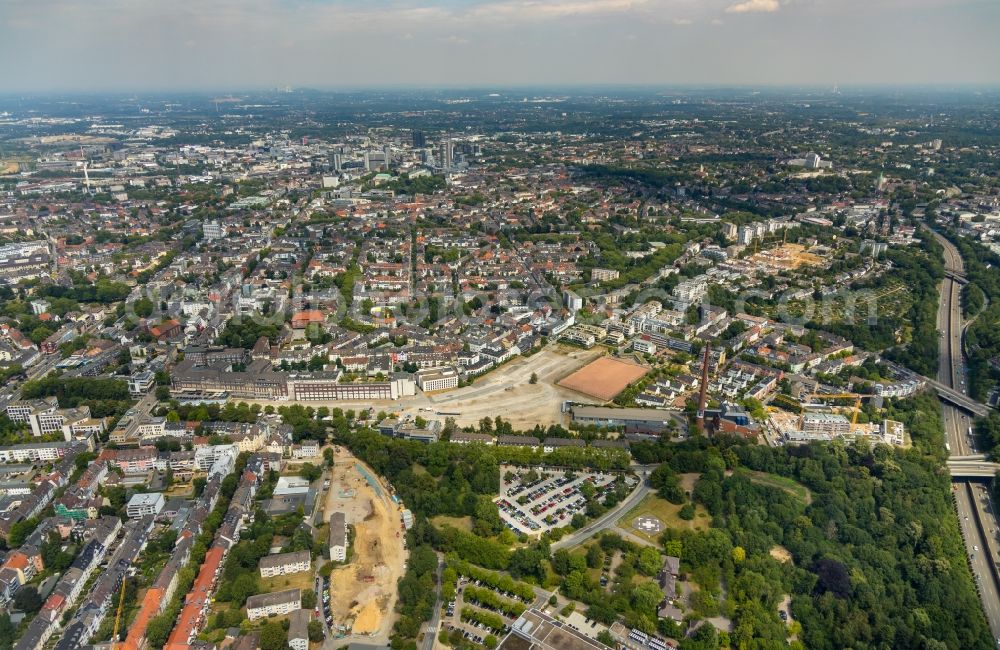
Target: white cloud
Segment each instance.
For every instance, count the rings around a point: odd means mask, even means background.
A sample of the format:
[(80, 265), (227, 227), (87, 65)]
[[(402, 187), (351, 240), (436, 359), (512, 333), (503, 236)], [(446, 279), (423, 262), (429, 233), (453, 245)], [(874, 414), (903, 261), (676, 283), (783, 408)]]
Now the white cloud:
[(457, 14), (460, 17), (468, 17), (476, 20), (485, 19), (515, 19), (521, 21), (554, 19), (577, 16), (603, 15), (630, 12), (641, 8), (647, 4), (647, 0), (570, 0), (554, 1), (522, 0), (502, 0), (495, 2), (489, 2)]
[(688, 26), (692, 25), (694, 21), (690, 19), (684, 18), (674, 18), (672, 21), (673, 24), (677, 26)]
[(780, 5), (778, 0), (747, 0), (730, 6), (726, 9), (726, 13), (771, 13), (779, 10)]

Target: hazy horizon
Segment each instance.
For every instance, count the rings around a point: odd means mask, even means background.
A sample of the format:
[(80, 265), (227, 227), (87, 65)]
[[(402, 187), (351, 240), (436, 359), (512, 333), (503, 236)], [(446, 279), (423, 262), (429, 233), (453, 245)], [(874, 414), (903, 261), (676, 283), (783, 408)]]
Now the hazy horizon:
[(868, 86), (957, 88), (1000, 85), (1000, 41), (994, 33), (1000, 22), (1000, 4), (992, 0), (551, 0), (440, 0), (419, 2), (411, 0), (115, 0), (6, 0), (0, 7), (0, 38), (13, 55), (0, 86), (0, 93), (200, 91), (280, 88), (351, 89), (602, 87), (779, 87)]

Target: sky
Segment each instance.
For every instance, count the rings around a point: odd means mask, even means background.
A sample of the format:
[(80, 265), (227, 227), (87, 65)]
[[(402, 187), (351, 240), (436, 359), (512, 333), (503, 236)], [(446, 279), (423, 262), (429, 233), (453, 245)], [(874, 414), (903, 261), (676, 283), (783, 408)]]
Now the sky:
[(469, 87), (639, 85), (711, 85), (1000, 84), (1000, 0), (0, 0), (0, 41), (7, 56), (0, 78), (0, 92), (42, 92), (254, 89), (279, 87), (346, 88), (407, 86), (426, 87)]

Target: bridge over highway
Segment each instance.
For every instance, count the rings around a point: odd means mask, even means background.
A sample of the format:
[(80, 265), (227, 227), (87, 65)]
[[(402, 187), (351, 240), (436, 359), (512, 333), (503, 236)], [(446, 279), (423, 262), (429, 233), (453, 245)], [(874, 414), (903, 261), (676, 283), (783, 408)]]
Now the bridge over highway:
[(1000, 463), (995, 463), (982, 460), (962, 460), (948, 459), (947, 466), (952, 479), (993, 479), (1000, 470)]
[(975, 415), (979, 417), (985, 417), (989, 412), (989, 407), (968, 397), (962, 393), (934, 380), (927, 379), (927, 384), (933, 387), (941, 400), (967, 412)]
[(937, 380), (920, 375), (900, 365), (882, 358), (877, 359), (894, 370), (899, 376), (922, 381), (935, 390), (940, 399), (944, 402), (971, 414), (981, 417), (988, 415), (990, 408), (986, 405), (971, 398), (962, 392)]
[(960, 273), (955, 271), (947, 270), (945, 272), (945, 277), (954, 281), (960, 284), (967, 284), (968, 280), (964, 273)]

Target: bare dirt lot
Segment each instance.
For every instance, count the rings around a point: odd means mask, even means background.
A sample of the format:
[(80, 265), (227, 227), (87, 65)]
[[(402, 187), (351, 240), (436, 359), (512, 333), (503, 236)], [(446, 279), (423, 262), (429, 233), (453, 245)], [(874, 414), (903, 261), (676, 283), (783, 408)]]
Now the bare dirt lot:
[[(459, 426), (477, 425), (483, 417), (500, 417), (511, 422), (515, 429), (529, 429), (537, 425), (563, 424), (562, 403), (568, 400), (587, 403), (596, 401), (557, 385), (560, 380), (601, 355), (602, 349), (585, 350), (557, 345), (552, 345), (528, 358), (519, 357), (479, 378), (470, 386), (430, 395), (421, 394), (396, 400), (327, 401), (307, 401), (302, 404), (317, 407), (324, 406), (358, 410), (371, 407), (376, 410), (429, 418), (434, 418), (436, 413), (458, 413), (453, 416)], [(262, 405), (282, 406), (290, 403), (277, 401), (257, 401)], [(532, 373), (537, 374), (538, 382), (531, 385), (530, 380)]]
[(769, 550), (770, 556), (782, 563), (789, 563), (793, 561), (793, 558), (788, 549), (780, 545), (776, 545)]
[[(578, 395), (557, 385), (559, 380), (601, 354), (598, 350), (587, 351), (555, 345), (527, 358), (519, 358), (475, 381), (473, 385), (431, 397), (431, 409), (435, 411), (459, 413), (455, 418), (460, 426), (475, 425), (484, 417), (501, 417), (511, 422), (515, 429), (529, 429), (538, 424), (544, 425), (562, 423), (561, 404), (568, 400), (584, 401)], [(531, 385), (530, 380), (532, 373), (537, 374), (538, 382)]]
[(331, 610), (335, 625), (343, 625), (348, 633), (358, 636), (369, 636), (380, 642), (386, 642), (393, 623), (397, 581), (402, 577), (407, 554), (404, 548), (398, 507), (392, 501), (386, 486), (368, 467), (363, 470), (376, 482), (374, 486), (363, 475), (360, 462), (345, 450), (337, 448), (324, 516), (326, 520), (336, 511), (344, 512), (347, 523), (355, 532), (349, 563), (331, 572)]
[(609, 401), (631, 384), (649, 372), (647, 368), (625, 360), (608, 357), (602, 357), (573, 373), (558, 383), (561, 386), (598, 399), (602, 401)]

